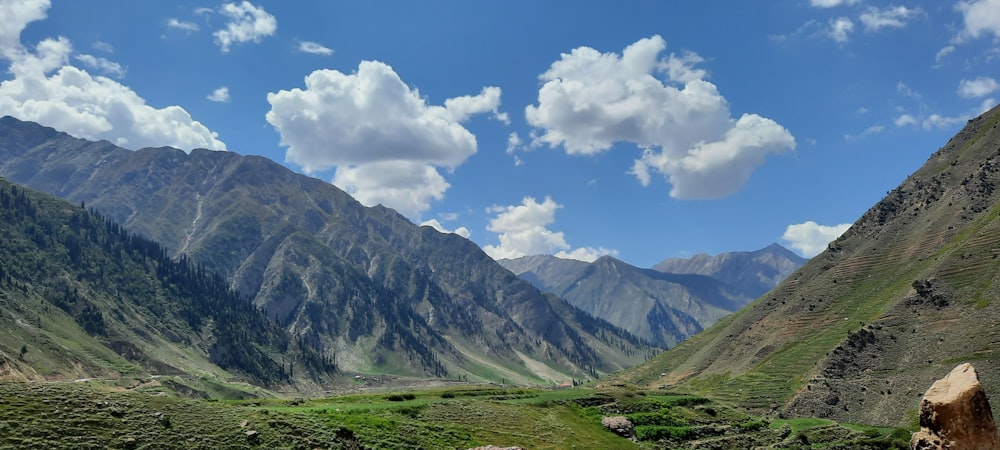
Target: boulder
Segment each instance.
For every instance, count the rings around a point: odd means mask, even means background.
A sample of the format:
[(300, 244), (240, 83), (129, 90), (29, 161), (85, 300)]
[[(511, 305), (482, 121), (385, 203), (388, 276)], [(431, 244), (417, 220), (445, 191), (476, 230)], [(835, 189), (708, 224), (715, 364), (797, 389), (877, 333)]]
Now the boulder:
[(911, 437), (910, 448), (916, 450), (985, 450), (1000, 449), (1000, 436), (993, 418), (988, 398), (979, 381), (978, 375), (971, 364), (965, 363), (956, 367), (945, 377), (935, 382), (925, 394), (920, 405), (920, 430)]
[(602, 418), (602, 425), (606, 428), (622, 437), (635, 440), (636, 436), (634, 426), (632, 422), (625, 416), (606, 416)]
[(482, 446), (469, 449), (470, 450), (525, 450), (524, 448), (515, 446), (511, 447), (503, 447), (492, 445), (488, 445), (486, 446)]
[(254, 445), (260, 443), (260, 435), (258, 431), (252, 429), (244, 432), (247, 442)]

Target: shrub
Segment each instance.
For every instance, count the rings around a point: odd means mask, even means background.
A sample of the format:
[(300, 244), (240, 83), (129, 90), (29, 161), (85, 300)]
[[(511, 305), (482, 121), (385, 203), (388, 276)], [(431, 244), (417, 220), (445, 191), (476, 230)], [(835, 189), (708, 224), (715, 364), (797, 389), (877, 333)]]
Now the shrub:
[(685, 440), (693, 435), (693, 431), (690, 427), (668, 426), (637, 426), (635, 429), (637, 439), (641, 441), (656, 440)]

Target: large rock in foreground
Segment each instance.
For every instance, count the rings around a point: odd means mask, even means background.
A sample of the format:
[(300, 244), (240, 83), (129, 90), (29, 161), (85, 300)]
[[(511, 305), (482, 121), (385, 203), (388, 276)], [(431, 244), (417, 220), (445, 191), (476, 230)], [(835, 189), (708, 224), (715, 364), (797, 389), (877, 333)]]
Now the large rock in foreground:
[(925, 394), (920, 405), (920, 419), (921, 430), (912, 435), (910, 447), (916, 450), (983, 450), (1000, 449), (1000, 438), (992, 414), (988, 398), (979, 381), (978, 374), (970, 363), (965, 363), (956, 367), (945, 377), (935, 382)]

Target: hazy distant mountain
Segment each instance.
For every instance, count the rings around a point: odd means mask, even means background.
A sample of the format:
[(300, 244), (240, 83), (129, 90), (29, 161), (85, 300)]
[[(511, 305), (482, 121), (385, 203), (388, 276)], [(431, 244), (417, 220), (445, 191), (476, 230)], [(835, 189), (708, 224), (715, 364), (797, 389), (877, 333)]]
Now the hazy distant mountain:
[(750, 252), (730, 252), (712, 256), (705, 254), (700, 254), (687, 258), (673, 258), (667, 259), (653, 266), (654, 270), (667, 273), (690, 274), (697, 274), (709, 276), (724, 282), (733, 287), (742, 294), (753, 298), (757, 298), (772, 289), (805, 263), (806, 259), (775, 243), (765, 248)]
[(196, 149), (189, 154), (170, 148), (126, 150), (108, 143), (84, 141), (36, 124), (7, 117), (0, 120), (0, 176), (93, 207), (136, 233), (161, 241), (171, 256), (187, 255), (194, 262), (225, 276), (236, 290), (249, 298), (275, 322), (305, 342), (320, 348), (344, 369), (436, 376), (467, 376), (471, 379), (540, 382), (617, 370), (641, 361), (648, 354), (635, 338), (602, 320), (598, 320), (554, 296), (544, 294), (501, 267), (468, 240), (415, 225), (388, 208), (363, 206), (331, 184), (295, 173), (265, 158)]
[[(919, 169), (864, 214), (852, 227), (773, 291), (691, 339), (618, 379), (650, 386), (671, 386), (765, 411), (777, 411), (786, 416), (830, 417), (838, 420), (865, 423), (911, 425), (921, 395), (935, 379), (943, 377), (960, 362), (973, 362), (987, 392), (1000, 393), (1000, 360), (995, 355), (1000, 336), (1000, 158), (1000, 106), (971, 121)], [(1000, 404), (993, 402), (995, 417)]]
[(667, 274), (648, 269), (639, 269), (607, 255), (591, 263), (545, 255), (539, 255), (499, 261), (502, 265), (541, 289), (558, 295), (578, 307), (659, 345), (673, 346), (746, 304), (752, 298), (742, 296), (724, 283), (707, 276), (692, 274)]

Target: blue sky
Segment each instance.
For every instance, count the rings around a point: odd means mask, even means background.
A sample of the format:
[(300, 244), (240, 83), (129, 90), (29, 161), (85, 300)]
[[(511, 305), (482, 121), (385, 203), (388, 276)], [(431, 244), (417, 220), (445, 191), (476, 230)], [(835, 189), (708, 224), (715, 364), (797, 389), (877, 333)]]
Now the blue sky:
[(39, 122), (87, 139), (106, 139), (128, 148), (169, 145), (187, 150), (200, 147), (266, 156), (295, 170), (334, 183), (364, 203), (391, 206), (413, 220), (467, 236), (496, 258), (545, 253), (585, 259), (608, 253), (645, 268), (665, 258), (757, 249), (776, 241), (810, 257), (917, 168), (972, 117), (995, 105), (1000, 97), (1000, 0), (928, 1), (819, 0), (586, 2), (332, 1), (177, 2), (0, 0), (0, 114)]

